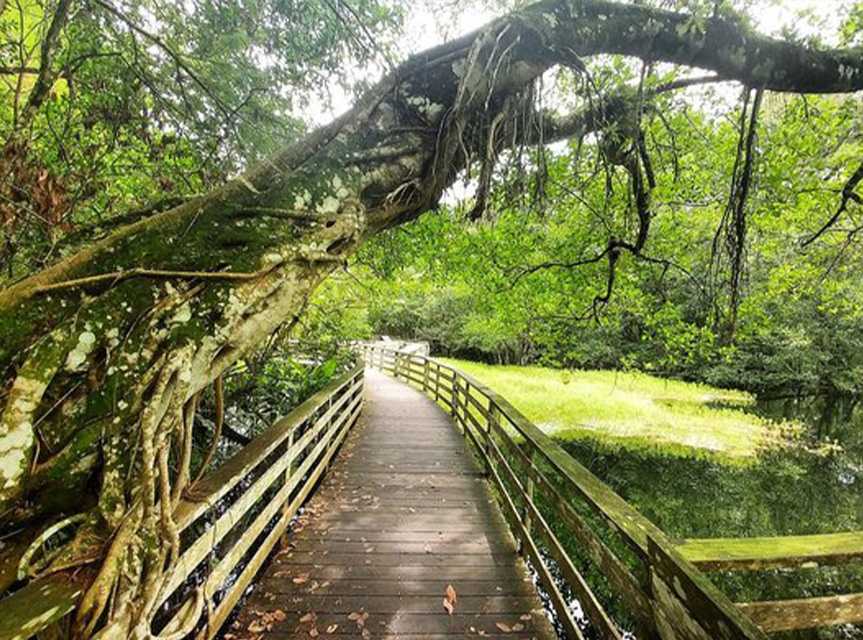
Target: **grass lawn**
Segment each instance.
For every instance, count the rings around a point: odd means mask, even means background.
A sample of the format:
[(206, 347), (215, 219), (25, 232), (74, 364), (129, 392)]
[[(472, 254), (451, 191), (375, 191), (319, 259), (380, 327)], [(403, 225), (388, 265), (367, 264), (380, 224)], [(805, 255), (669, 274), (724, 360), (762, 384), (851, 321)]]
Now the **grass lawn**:
[(548, 434), (560, 439), (593, 438), (603, 443), (632, 447), (658, 446), (667, 451), (682, 455), (705, 455), (740, 462), (753, 458), (760, 447), (780, 442), (782, 430), (778, 425), (747, 413), (739, 408), (710, 406), (711, 401), (743, 406), (754, 402), (754, 398), (745, 392), (716, 389), (705, 385), (662, 379), (645, 374), (608, 371), (564, 371), (538, 367), (494, 366), (458, 360), (442, 360), (481, 381), (502, 395)]

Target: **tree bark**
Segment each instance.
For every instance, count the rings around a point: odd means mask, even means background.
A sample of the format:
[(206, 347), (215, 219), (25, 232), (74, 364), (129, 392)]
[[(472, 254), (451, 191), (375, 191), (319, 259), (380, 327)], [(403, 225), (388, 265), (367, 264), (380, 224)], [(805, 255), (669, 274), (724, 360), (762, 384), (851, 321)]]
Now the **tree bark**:
[[(523, 98), (535, 79), (554, 64), (580, 67), (581, 56), (615, 53), (706, 68), (725, 78), (774, 91), (845, 92), (863, 89), (863, 51), (815, 51), (757, 35), (717, 18), (698, 23), (688, 16), (635, 5), (583, 0), (546, 0), (497, 20), (477, 32), (410, 58), (387, 76), (353, 110), (211, 193), (118, 229), (107, 237), (0, 293), (0, 366), (5, 384), (0, 432), (0, 528), (11, 530), (79, 511), (89, 518), (51, 568), (60, 569), (99, 558), (93, 581), (77, 612), (78, 635), (92, 635), (110, 602), (109, 627), (128, 637), (148, 637), (150, 616), (162, 585), (165, 565), (178, 551), (170, 513), (188, 480), (189, 470), (171, 456), (188, 446), (190, 411), (195, 396), (239, 358), (282, 325), (293, 321), (316, 286), (369, 236), (433, 209), (442, 192), (474, 158), (485, 158), (490, 127), (506, 119), (504, 140), (537, 142), (536, 129), (513, 115), (526, 108)], [(611, 99), (601, 110), (545, 122), (544, 141), (597, 130), (622, 103)]]

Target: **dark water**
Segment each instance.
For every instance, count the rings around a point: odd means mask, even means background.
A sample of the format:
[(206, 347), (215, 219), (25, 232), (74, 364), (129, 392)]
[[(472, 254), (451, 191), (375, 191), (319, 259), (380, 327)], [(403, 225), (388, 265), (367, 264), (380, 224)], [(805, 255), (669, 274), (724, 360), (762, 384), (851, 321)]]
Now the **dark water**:
[[(847, 399), (814, 398), (762, 401), (747, 410), (768, 418), (800, 420), (806, 428), (793, 445), (762, 451), (755, 462), (737, 467), (699, 459), (668, 455), (657, 449), (631, 450), (582, 441), (561, 443), (569, 452), (674, 538), (689, 538), (769, 536), (863, 530), (863, 407)], [(863, 592), (863, 562), (843, 567), (745, 573), (712, 573), (710, 577), (736, 601), (768, 600)], [(772, 637), (803, 639), (863, 638), (863, 627), (780, 634)]]

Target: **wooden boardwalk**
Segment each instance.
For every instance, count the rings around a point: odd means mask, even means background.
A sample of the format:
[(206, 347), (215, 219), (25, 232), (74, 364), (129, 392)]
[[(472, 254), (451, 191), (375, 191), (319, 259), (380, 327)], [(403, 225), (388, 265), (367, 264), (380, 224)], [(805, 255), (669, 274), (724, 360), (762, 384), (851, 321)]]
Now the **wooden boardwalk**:
[[(288, 543), (265, 571), (236, 622), (224, 633), (226, 638), (295, 638), (352, 635), (367, 638), (423, 638), (499, 636), (542, 639), (556, 637), (489, 487), (448, 415), (424, 394), (379, 372), (367, 369), (366, 403), (360, 422), (352, 431), (325, 482), (309, 504), (297, 528), (288, 537)], [(450, 584), (457, 596), (450, 615), (444, 605)]]

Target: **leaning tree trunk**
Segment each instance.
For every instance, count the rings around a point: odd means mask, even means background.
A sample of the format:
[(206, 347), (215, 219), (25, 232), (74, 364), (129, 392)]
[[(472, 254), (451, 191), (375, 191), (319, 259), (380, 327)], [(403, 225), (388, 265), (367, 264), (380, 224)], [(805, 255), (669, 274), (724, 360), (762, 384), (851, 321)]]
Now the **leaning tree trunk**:
[(570, 0), (548, 0), (495, 21), (477, 33), (411, 58), (385, 78), (352, 111), (208, 195), (118, 229), (100, 241), (0, 293), (0, 369), (4, 378), (0, 427), (0, 510), (3, 530), (12, 531), (79, 514), (86, 516), (76, 535), (46, 571), (91, 566), (91, 583), (77, 611), (76, 630), (83, 637), (102, 627), (115, 637), (150, 637), (149, 621), (180, 542), (171, 515), (188, 485), (195, 396), (241, 356), (282, 325), (293, 321), (316, 286), (368, 236), (426, 212), (473, 156), (486, 161), (489, 149), (585, 133), (625, 107), (626, 101), (608, 101), (591, 112), (562, 120), (522, 118), (530, 84), (553, 64), (580, 68), (580, 57), (607, 51), (710, 68), (723, 77), (774, 90), (810, 92), (851, 91), (863, 86), (860, 52), (817, 52), (755, 36), (719, 19), (697, 24), (687, 16), (624, 4)]

